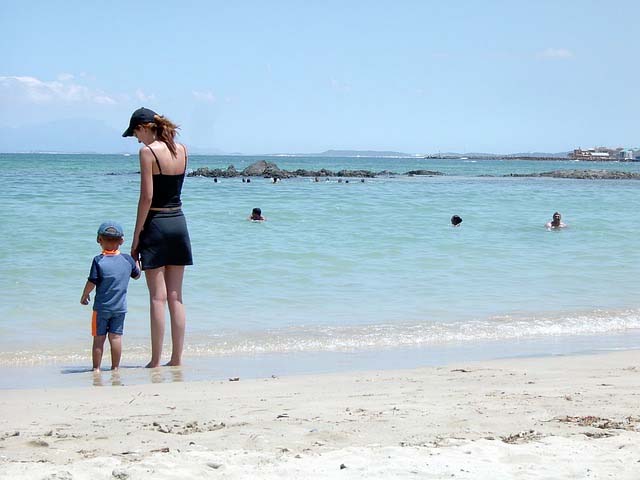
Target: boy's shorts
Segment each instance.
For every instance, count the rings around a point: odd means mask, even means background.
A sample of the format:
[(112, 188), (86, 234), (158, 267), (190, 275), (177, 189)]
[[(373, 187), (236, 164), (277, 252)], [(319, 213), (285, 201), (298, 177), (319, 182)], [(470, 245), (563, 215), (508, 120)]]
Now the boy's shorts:
[(92, 322), (92, 336), (101, 336), (110, 333), (121, 335), (123, 334), (124, 321), (126, 313), (122, 312), (118, 313), (93, 311)]

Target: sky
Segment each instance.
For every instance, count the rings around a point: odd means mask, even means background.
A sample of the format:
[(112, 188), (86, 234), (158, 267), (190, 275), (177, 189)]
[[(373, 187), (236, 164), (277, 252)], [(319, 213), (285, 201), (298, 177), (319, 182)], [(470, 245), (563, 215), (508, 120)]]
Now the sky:
[(181, 140), (199, 151), (254, 154), (321, 152), (325, 150), (390, 150), (411, 153), (459, 152), (559, 152), (596, 146), (639, 146), (640, 78), (639, 1), (542, 0), (370, 1), (150, 1), (0, 0), (0, 150), (137, 151), (135, 140), (119, 138), (133, 110), (145, 105), (181, 125)]

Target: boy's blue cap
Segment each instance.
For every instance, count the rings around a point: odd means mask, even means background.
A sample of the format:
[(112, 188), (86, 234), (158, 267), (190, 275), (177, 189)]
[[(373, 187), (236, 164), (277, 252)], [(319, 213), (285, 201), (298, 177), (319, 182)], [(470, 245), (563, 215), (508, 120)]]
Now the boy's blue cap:
[(100, 236), (116, 238), (120, 238), (124, 236), (124, 232), (122, 227), (119, 223), (111, 221), (107, 221), (102, 223), (99, 228), (97, 234)]

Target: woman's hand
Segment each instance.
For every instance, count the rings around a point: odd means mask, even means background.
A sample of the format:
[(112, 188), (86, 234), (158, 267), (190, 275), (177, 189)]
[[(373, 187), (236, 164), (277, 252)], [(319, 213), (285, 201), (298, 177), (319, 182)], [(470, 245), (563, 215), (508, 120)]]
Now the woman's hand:
[(139, 262), (139, 236), (134, 236), (134, 238), (131, 247), (131, 253), (130, 253), (133, 259), (137, 262)]

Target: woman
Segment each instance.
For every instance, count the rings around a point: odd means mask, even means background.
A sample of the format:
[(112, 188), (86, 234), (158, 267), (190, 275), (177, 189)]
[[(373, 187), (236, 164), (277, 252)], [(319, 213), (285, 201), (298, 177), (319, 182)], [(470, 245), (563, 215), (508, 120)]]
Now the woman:
[(131, 250), (133, 258), (141, 261), (150, 295), (150, 314), (152, 357), (146, 368), (152, 368), (160, 366), (165, 326), (165, 307), (168, 303), (171, 321), (172, 353), (168, 366), (181, 366), (185, 331), (185, 313), (182, 297), (182, 288), (185, 265), (192, 265), (191, 245), (185, 218), (181, 209), (181, 194), (187, 163), (187, 151), (185, 145), (175, 143), (177, 126), (166, 118), (146, 108), (141, 108), (133, 112), (128, 129), (123, 133), (123, 137), (134, 136), (145, 145), (139, 150), (141, 182), (136, 221)]

